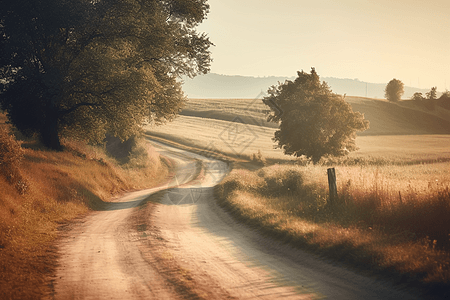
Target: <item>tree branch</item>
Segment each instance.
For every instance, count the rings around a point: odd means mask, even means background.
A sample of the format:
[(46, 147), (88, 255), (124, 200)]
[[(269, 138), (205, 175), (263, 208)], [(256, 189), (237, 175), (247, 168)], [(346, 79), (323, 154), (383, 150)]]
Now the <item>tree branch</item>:
[(101, 104), (85, 102), (81, 102), (68, 109), (62, 110), (59, 111), (59, 115), (62, 116), (70, 113), (83, 106), (86, 106), (97, 107), (101, 106)]

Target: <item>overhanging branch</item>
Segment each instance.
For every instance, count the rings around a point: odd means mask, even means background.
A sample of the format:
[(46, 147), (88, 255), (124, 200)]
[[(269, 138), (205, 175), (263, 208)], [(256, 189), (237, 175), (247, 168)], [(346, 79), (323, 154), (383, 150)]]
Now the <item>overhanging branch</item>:
[(59, 111), (59, 115), (62, 116), (70, 113), (83, 106), (98, 107), (102, 106), (101, 105), (96, 103), (82, 102), (81, 102), (68, 109), (62, 110)]

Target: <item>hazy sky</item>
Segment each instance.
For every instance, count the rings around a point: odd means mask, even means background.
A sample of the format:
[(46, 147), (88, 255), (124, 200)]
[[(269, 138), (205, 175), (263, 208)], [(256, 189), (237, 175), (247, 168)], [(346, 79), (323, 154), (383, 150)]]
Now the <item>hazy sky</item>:
[(215, 45), (212, 50), (214, 61), (210, 72), (229, 75), (273, 76), (296, 76), (296, 71), (301, 70), (309, 71), (313, 65), (320, 77), (357, 78), (362, 81), (378, 83), (386, 83), (393, 78), (400, 79), (407, 85), (423, 88), (438, 86), (438, 90), (450, 89), (450, 0), (267, 0), (209, 0), (210, 13), (199, 29), (207, 33)]

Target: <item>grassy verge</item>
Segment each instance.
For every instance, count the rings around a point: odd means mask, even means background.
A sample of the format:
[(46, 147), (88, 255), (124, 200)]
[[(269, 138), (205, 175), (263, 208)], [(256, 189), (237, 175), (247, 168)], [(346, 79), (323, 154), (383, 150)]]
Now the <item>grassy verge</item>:
[[(126, 165), (120, 165), (110, 158), (100, 149), (73, 142), (65, 141), (66, 150), (62, 152), (48, 151), (31, 142), (22, 144), (20, 161), (15, 161), (13, 173), (2, 169), (0, 180), (0, 299), (38, 299), (46, 292), (45, 279), (51, 275), (56, 263), (56, 251), (54, 244), (58, 234), (58, 230), (65, 226), (67, 222), (85, 214), (92, 210), (101, 210), (110, 199), (126, 191), (154, 186), (165, 180), (168, 173), (168, 168), (155, 151), (148, 146), (145, 160), (141, 160), (136, 156)], [(1, 125), (4, 129), (7, 125)]]
[(216, 188), (216, 195), (220, 204), (240, 220), (290, 244), (319, 253), (370, 272), (391, 277), (399, 283), (410, 285), (419, 285), (435, 296), (448, 295), (450, 284), (449, 226), (450, 210), (450, 198), (448, 168), (448, 163), (410, 166), (341, 166), (337, 168), (339, 199), (337, 205), (328, 205), (327, 197), (326, 166), (288, 166), (274, 165), (255, 171), (243, 169), (235, 169)]

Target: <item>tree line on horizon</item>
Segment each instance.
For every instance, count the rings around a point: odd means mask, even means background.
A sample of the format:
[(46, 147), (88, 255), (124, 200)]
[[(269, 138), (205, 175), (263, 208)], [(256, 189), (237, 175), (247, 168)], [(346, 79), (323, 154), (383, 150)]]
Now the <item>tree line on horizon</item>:
[[(434, 110), (436, 103), (444, 107), (450, 108), (450, 91), (446, 90), (442, 94), (438, 99), (437, 94), (437, 87), (435, 86), (423, 95), (424, 94), (420, 92), (415, 92), (410, 100), (416, 101), (424, 104), (429, 109)], [(386, 85), (385, 92), (385, 97), (388, 101), (392, 102), (396, 102), (400, 101), (404, 93), (404, 85), (402, 81), (394, 78)], [(435, 100), (441, 100), (439, 102)]]

